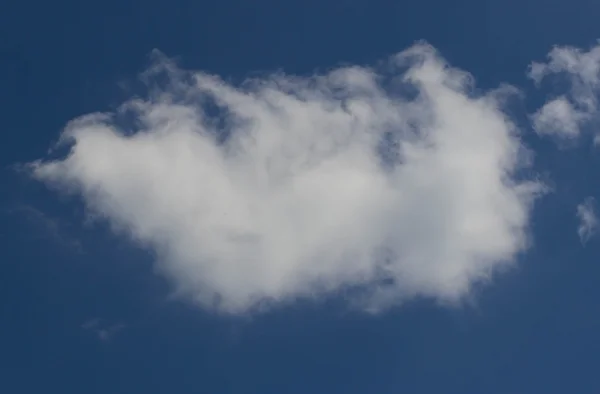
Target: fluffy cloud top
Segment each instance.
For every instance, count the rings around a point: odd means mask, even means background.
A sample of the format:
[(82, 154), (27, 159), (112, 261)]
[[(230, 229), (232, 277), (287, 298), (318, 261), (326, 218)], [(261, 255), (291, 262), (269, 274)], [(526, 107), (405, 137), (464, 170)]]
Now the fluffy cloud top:
[(496, 269), (508, 265), (527, 244), (528, 215), (539, 184), (516, 178), (518, 171), (529, 163), (516, 129), (501, 109), (505, 90), (474, 94), (470, 75), (447, 66), (431, 47), (421, 43), (392, 58), (381, 70), (349, 66), (311, 77), (269, 75), (235, 86), (204, 72), (183, 72), (164, 60), (156, 66), (168, 72), (171, 81), (147, 100), (131, 100), (122, 109), (133, 121), (124, 126), (120, 114), (93, 114), (70, 122), (62, 137), (71, 144), (67, 158), (33, 163), (33, 175), (50, 185), (81, 196), (92, 214), (105, 218), (115, 230), (157, 253), (157, 270), (171, 281), (176, 293), (206, 307), (229, 313), (244, 313), (260, 305), (357, 289), (363, 307), (382, 308), (420, 294), (450, 303), (466, 295), (475, 283), (487, 280)]
[(567, 89), (565, 93), (548, 101), (533, 115), (534, 129), (541, 134), (548, 134), (565, 138), (574, 138), (580, 135), (582, 127), (597, 118), (598, 110), (598, 103), (597, 96), (600, 89), (600, 44), (587, 51), (568, 46), (553, 48), (548, 55), (548, 61), (544, 63), (534, 62), (530, 67), (529, 76), (538, 85), (545, 79), (560, 83), (566, 82)]

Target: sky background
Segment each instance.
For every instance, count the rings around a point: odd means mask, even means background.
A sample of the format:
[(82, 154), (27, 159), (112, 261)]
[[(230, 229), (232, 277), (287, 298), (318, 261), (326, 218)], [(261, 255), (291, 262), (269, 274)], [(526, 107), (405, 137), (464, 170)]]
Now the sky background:
[(16, 171), (11, 165), (43, 158), (68, 120), (87, 113), (113, 109), (135, 91), (135, 78), (148, 67), (151, 50), (157, 48), (187, 69), (204, 70), (236, 81), (254, 73), (282, 69), (291, 74), (307, 75), (343, 64), (371, 65), (423, 39), (433, 45), (450, 64), (474, 74), (478, 87), (486, 89), (507, 82), (528, 91), (524, 105), (532, 111), (545, 100), (526, 76), (527, 65), (543, 60), (553, 45), (592, 46), (600, 35), (597, 21), (600, 5), (588, 0), (556, 1), (432, 1), (407, 2), (375, 0), (299, 1), (131, 1), (8, 1), (0, 4), (0, 103), (2, 123), (0, 198), (0, 384), (4, 393), (123, 393), (484, 393), (489, 394), (596, 393), (600, 391), (599, 247), (594, 237), (583, 246), (577, 234), (576, 206), (589, 196), (600, 197), (600, 155), (584, 140), (567, 149), (527, 131), (522, 139), (536, 152), (534, 170), (561, 186), (536, 202), (531, 221), (532, 247), (521, 257), (513, 270), (498, 276), (476, 294), (470, 304), (460, 307), (442, 307), (428, 300), (416, 300), (373, 317), (347, 308), (335, 299), (314, 303), (301, 301), (257, 316), (223, 317), (184, 302), (168, 300), (168, 284), (152, 271), (153, 256), (98, 224), (88, 225), (82, 202), (52, 193), (43, 185)]

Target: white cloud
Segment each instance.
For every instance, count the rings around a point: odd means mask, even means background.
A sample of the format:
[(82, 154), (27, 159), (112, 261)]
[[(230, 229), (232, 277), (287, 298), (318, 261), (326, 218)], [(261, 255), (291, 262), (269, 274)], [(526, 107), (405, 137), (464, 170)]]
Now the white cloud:
[(578, 137), (580, 133), (579, 124), (589, 116), (574, 108), (570, 101), (566, 97), (562, 96), (547, 102), (533, 115), (533, 128), (540, 134), (546, 134), (570, 139)]
[(582, 203), (577, 206), (577, 216), (580, 222), (578, 229), (578, 234), (580, 239), (582, 243), (586, 243), (594, 234), (598, 225), (598, 219), (595, 210), (595, 200), (591, 197), (587, 197)]
[[(32, 172), (39, 179), (62, 190), (80, 194), (92, 214), (105, 218), (120, 233), (157, 252), (157, 271), (171, 280), (177, 295), (194, 300), (201, 306), (229, 313), (244, 313), (261, 305), (329, 294), (351, 288), (360, 290), (362, 307), (382, 308), (420, 294), (451, 303), (468, 294), (474, 283), (487, 280), (496, 269), (510, 265), (527, 244), (528, 215), (540, 184), (516, 179), (516, 173), (529, 162), (516, 128), (501, 110), (505, 90), (474, 95), (471, 76), (447, 66), (431, 47), (421, 44), (397, 55), (380, 71), (362, 67), (347, 67), (309, 78), (271, 74), (236, 87), (204, 72), (185, 73), (163, 59), (157, 68), (169, 71), (172, 83), (147, 101), (133, 100), (123, 107), (136, 116), (137, 132), (122, 132), (114, 116), (95, 114), (70, 122), (62, 137), (73, 144), (65, 159), (34, 163)], [(227, 133), (226, 141), (216, 140)]]
[(534, 129), (541, 134), (550, 134), (558, 137), (569, 138), (574, 138), (579, 136), (581, 132), (581, 127), (595, 118), (598, 112), (598, 104), (597, 95), (600, 88), (600, 44), (587, 51), (568, 46), (553, 48), (548, 55), (548, 61), (544, 63), (534, 62), (530, 67), (529, 76), (538, 86), (544, 79), (549, 79), (559, 84), (566, 81), (567, 89), (566, 94), (550, 100), (543, 105), (533, 116)]

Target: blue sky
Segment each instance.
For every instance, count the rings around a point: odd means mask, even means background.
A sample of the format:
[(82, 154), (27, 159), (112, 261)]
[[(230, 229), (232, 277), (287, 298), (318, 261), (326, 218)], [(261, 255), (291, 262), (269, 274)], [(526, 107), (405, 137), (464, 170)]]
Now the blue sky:
[[(594, 234), (600, 160), (595, 143), (599, 59), (593, 50), (600, 35), (596, 16), (600, 8), (592, 1), (427, 1), (407, 3), (376, 0), (219, 2), (110, 0), (102, 2), (4, 2), (0, 7), (0, 100), (3, 123), (0, 241), (4, 255), (0, 262), (0, 379), (4, 392), (144, 393), (598, 393), (600, 341), (598, 242)], [(378, 167), (365, 139), (388, 132), (404, 145), (393, 173)], [(69, 142), (49, 152), (69, 122), (85, 114), (113, 112), (136, 96), (146, 102), (107, 122), (96, 117), (71, 125)], [(238, 143), (224, 159), (225, 147), (197, 137), (200, 130), (225, 134)], [(544, 77), (538, 87), (528, 75), (532, 62), (541, 62), (537, 76)], [(520, 92), (496, 96), (493, 89), (508, 83)], [(471, 73), (475, 87), (464, 86), (455, 71)], [(202, 110), (216, 126), (207, 126), (189, 110)], [(566, 93), (561, 110), (548, 105)], [(399, 88), (391, 79), (413, 76)], [(562, 49), (552, 58), (546, 57), (555, 45)], [(326, 163), (311, 172), (306, 163)], [(165, 55), (151, 60), (154, 48)], [(370, 255), (385, 250), (387, 259)], [(253, 135), (249, 141), (230, 136)], [(241, 84), (252, 76), (256, 85)]]

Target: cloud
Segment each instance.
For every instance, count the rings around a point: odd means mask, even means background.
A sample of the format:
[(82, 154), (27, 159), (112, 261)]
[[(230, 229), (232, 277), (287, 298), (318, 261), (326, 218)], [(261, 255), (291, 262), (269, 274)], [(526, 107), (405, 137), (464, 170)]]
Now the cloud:
[(70, 154), (59, 160), (32, 163), (33, 176), (62, 192), (80, 194), (91, 214), (106, 219), (115, 231), (156, 252), (156, 270), (172, 282), (175, 295), (195, 301), (199, 306), (225, 313), (244, 313), (264, 306), (343, 292), (362, 308), (381, 309), (419, 295), (453, 303), (468, 295), (474, 284), (488, 281), (496, 270), (510, 266), (518, 253), (528, 246), (527, 229), (531, 206), (542, 187), (538, 182), (520, 178), (520, 171), (531, 163), (518, 131), (502, 110), (509, 88), (475, 94), (471, 75), (448, 66), (430, 45), (419, 44), (395, 56), (379, 69), (356, 66), (337, 68), (324, 75), (306, 77), (271, 74), (235, 86), (207, 73), (182, 71), (163, 57), (146, 75), (147, 82), (167, 74), (169, 82), (152, 85), (149, 99), (132, 99), (116, 114), (91, 114), (70, 122), (61, 138), (70, 144)]
[(99, 339), (106, 342), (110, 340), (120, 331), (127, 327), (125, 325), (120, 323), (116, 324), (108, 324), (110, 325), (103, 324), (102, 320), (98, 318), (94, 318), (84, 322), (81, 326), (82, 329), (93, 332)]
[(595, 212), (595, 199), (591, 197), (587, 197), (582, 203), (577, 206), (577, 216), (580, 222), (578, 229), (578, 234), (581, 242), (585, 244), (594, 234), (598, 225), (598, 220), (597, 216)]
[(70, 252), (78, 254), (84, 254), (84, 249), (82, 243), (78, 240), (72, 237), (65, 229), (65, 225), (60, 219), (53, 217), (30, 205), (24, 204), (17, 204), (7, 212), (22, 217), (29, 226), (28, 236), (35, 238), (48, 240), (57, 245)]
[(547, 62), (542, 63), (534, 62), (529, 68), (529, 76), (539, 86), (543, 80), (549, 79), (556, 84), (566, 86), (566, 92), (546, 102), (533, 116), (533, 122), (534, 128), (538, 133), (551, 135), (562, 138), (571, 139), (578, 137), (581, 133), (582, 127), (596, 119), (598, 112), (598, 104), (597, 95), (600, 88), (600, 44), (586, 51), (571, 46), (555, 47), (549, 52)]

